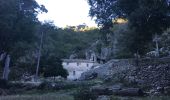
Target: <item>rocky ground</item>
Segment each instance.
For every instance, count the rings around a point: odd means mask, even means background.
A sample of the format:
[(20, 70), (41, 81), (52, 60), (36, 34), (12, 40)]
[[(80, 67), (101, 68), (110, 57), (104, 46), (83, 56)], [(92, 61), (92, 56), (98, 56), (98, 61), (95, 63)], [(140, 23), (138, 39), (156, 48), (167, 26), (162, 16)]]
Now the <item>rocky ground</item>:
[(146, 93), (154, 95), (158, 95), (162, 94), (169, 95), (170, 93), (170, 58), (161, 58), (159, 59), (139, 59), (138, 61), (135, 59), (118, 59), (112, 60), (105, 64), (100, 66), (99, 68), (93, 69), (87, 72), (83, 73), (83, 74), (80, 79), (81, 80), (89, 80), (93, 79), (98, 78), (106, 82), (107, 83), (113, 84), (122, 83), (124, 86), (132, 88), (139, 88), (146, 92)]

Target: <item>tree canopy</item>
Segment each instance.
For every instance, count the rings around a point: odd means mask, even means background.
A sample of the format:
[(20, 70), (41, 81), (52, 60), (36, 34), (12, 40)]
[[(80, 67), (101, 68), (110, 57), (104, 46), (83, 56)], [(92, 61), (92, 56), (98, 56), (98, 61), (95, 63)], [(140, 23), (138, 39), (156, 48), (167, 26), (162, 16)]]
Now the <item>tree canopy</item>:
[[(13, 67), (14, 63), (12, 63), (17, 61), (18, 57), (25, 54), (25, 50), (27, 49), (28, 50), (29, 49), (29, 45), (35, 41), (36, 39), (37, 25), (41, 23), (39, 21), (37, 18), (37, 14), (43, 12), (47, 12), (47, 11), (44, 6), (40, 6), (35, 0), (1, 0), (0, 3), (0, 54), (1, 56), (4, 55), (1, 65), (4, 66), (4, 73), (9, 71), (8, 67), (11, 65), (12, 65)], [(12, 62), (11, 64), (10, 61), (12, 61)], [(9, 59), (12, 58), (12, 60)]]
[(130, 47), (133, 47), (134, 52), (139, 50), (139, 52), (141, 52), (145, 50), (147, 46), (146, 46), (149, 40), (150, 42), (152, 39), (153, 34), (160, 34), (170, 26), (170, 8), (169, 1), (167, 0), (88, 0), (90, 6), (90, 15), (93, 17), (97, 17), (96, 22), (105, 29), (109, 29), (110, 26), (111, 28), (113, 24), (113, 20), (119, 18), (123, 18), (128, 20), (128, 22), (130, 30), (135, 30), (134, 34), (133, 35), (134, 39), (133, 42)]
[(0, 47), (0, 51), (8, 52), (8, 53), (12, 51), (13, 46), (15, 46), (15, 44), (21, 41), (23, 41), (28, 42), (28, 43), (33, 41), (36, 31), (36, 26), (39, 21), (38, 22), (37, 15), (40, 12), (48, 11), (42, 6), (38, 5), (38, 3), (34, 0), (1, 0), (0, 3)]

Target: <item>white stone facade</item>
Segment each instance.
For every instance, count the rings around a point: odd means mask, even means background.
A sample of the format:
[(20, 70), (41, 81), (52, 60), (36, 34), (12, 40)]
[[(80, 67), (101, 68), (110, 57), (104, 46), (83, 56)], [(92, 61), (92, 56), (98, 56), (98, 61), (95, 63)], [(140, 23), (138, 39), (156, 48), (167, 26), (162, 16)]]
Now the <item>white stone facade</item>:
[(79, 78), (83, 72), (85, 72), (91, 69), (92, 67), (97, 65), (98, 64), (94, 61), (88, 60), (74, 59), (63, 59), (63, 64), (62, 62), (63, 67), (67, 70), (69, 74), (67, 78), (67, 79), (71, 80), (75, 80)]

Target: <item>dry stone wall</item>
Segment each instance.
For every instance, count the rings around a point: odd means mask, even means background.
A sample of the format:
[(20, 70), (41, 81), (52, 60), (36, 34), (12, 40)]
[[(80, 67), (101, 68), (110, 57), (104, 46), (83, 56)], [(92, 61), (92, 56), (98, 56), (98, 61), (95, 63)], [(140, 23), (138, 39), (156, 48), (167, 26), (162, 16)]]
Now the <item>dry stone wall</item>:
[(165, 87), (170, 86), (170, 58), (162, 58), (158, 59), (145, 59), (138, 61), (140, 62), (138, 68), (137, 66), (136, 75), (137, 76), (136, 79), (143, 81), (143, 84), (146, 85), (154, 87)]
[(115, 76), (116, 78), (118, 74), (121, 75), (123, 75), (126, 80), (130, 81), (134, 81), (138, 84), (151, 87), (166, 87), (170, 86), (170, 58), (154, 58), (156, 59), (150, 58), (146, 58), (144, 59), (138, 59), (140, 60), (132, 59), (114, 59), (110, 61), (105, 64), (100, 66), (99, 68), (93, 69), (87, 72), (82, 74), (81, 78), (80, 78), (81, 80), (86, 79), (94, 78), (93, 75), (97, 75), (97, 77), (103, 79), (110, 78), (114, 79)]

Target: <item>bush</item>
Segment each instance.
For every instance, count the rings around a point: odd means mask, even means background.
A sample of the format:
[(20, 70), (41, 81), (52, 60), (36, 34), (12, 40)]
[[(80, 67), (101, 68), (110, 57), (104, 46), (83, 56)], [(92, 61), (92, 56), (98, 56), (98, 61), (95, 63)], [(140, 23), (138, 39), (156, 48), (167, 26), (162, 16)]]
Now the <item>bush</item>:
[(51, 83), (46, 81), (42, 82), (37, 88), (38, 90), (42, 90), (49, 89), (51, 85)]
[(89, 88), (83, 88), (81, 89), (74, 94), (74, 100), (96, 100), (98, 96), (98, 95), (92, 92), (91, 92)]
[(8, 89), (9, 87), (8, 81), (4, 79), (0, 79), (0, 88), (3, 89)]

